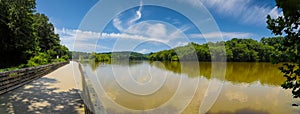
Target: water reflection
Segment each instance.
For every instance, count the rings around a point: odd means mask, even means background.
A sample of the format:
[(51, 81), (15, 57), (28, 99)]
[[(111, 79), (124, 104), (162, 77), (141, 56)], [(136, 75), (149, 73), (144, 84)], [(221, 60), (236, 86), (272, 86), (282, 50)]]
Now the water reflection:
[[(109, 113), (145, 113), (147, 112), (142, 110), (147, 110), (159, 107), (164, 107), (151, 113), (173, 113), (180, 112), (189, 114), (192, 113), (199, 113), (199, 107), (205, 95), (206, 89), (211, 80), (225, 82), (220, 95), (215, 103), (207, 113), (299, 113), (299, 107), (292, 107), (291, 104), (300, 102), (298, 99), (293, 99), (289, 91), (281, 88), (280, 84), (285, 80), (279, 70), (277, 69), (279, 65), (275, 65), (268, 63), (233, 63), (227, 63), (225, 78), (219, 77), (211, 78), (211, 63), (207, 62), (198, 63), (190, 62), (159, 62), (135, 61), (133, 62), (118, 62), (96, 63), (85, 63), (84, 66), (86, 71), (94, 85), (98, 96)], [(123, 85), (117, 82), (116, 79), (122, 80)], [(148, 94), (137, 94), (138, 91), (143, 92)], [(176, 100), (166, 105), (167, 101)], [(139, 83), (132, 83), (133, 80)], [(196, 88), (193, 88), (196, 83)], [(122, 87), (126, 85), (128, 87)]]
[(143, 61), (125, 61), (114, 60), (110, 61), (99, 62), (91, 61), (84, 61), (80, 63), (85, 64), (89, 64), (93, 71), (97, 70), (97, 68), (103, 66), (111, 64), (124, 66), (128, 66), (137, 65), (143, 63)]
[[(279, 86), (283, 83), (285, 79), (278, 69), (280, 65), (280, 64), (275, 65), (270, 63), (265, 63), (245, 62), (227, 62), (225, 81), (229, 81), (236, 84), (241, 83), (252, 83), (258, 81), (262, 84), (273, 85)], [(164, 65), (166, 69), (175, 73), (179, 73), (179, 74), (183, 73), (188, 75), (188, 77), (193, 78), (201, 76), (205, 77), (208, 79), (212, 78), (211, 77), (211, 63), (209, 62), (193, 63), (195, 62), (180, 62), (182, 63), (176, 62), (163, 62)], [(198, 74), (195, 73), (193, 68), (198, 65), (200, 66), (200, 73)], [(181, 70), (181, 67), (186, 68), (186, 70)], [(157, 65), (155, 64), (150, 64), (155, 66)], [(159, 66), (156, 67), (160, 68)]]
[[(182, 111), (188, 104), (192, 98), (198, 86), (199, 79), (195, 79), (185, 78), (188, 77), (184, 74), (177, 74), (170, 72), (166, 72), (166, 70), (162, 68), (164, 65), (158, 62), (156, 66), (152, 66), (147, 62), (135, 62), (138, 63), (133, 65), (127, 64), (100, 64), (96, 70), (92, 70), (91, 65), (87, 64), (83, 64), (83, 66), (94, 86), (99, 97), (108, 111), (111, 113), (148, 113), (143, 110), (150, 110), (149, 113), (162, 113), (168, 111), (174, 113), (182, 112)], [(156, 110), (151, 110), (150, 109), (156, 108)], [(151, 78), (149, 81), (149, 75)], [(161, 68), (157, 68), (157, 66)]]
[[(283, 83), (285, 79), (282, 75), (283, 75), (278, 68), (281, 64), (273, 64), (264, 62), (260, 63), (256, 62), (228, 62), (226, 68), (226, 74), (225, 79), (226, 81), (230, 81), (234, 83), (252, 83), (258, 81), (262, 84), (273, 85), (279, 86)], [(208, 79), (212, 78), (211, 77), (211, 67), (212, 67), (210, 62), (202, 62), (198, 63), (192, 62), (177, 62), (173, 61), (175, 62), (149, 62), (150, 65), (164, 70), (168, 70), (174, 72), (172, 73), (183, 74), (181, 73), (187, 74), (189, 78), (193, 78), (197, 77), (202, 76)], [(90, 63), (92, 69), (95, 70), (99, 67), (104, 66), (110, 64), (126, 66), (131, 66), (141, 64), (147, 61), (108, 61), (106, 62), (89, 62), (89, 65)], [(194, 68), (200, 68), (200, 72), (194, 72), (198, 70)], [(184, 70), (180, 69), (182, 68), (186, 68)], [(162, 63), (163, 65), (158, 64), (158, 63)]]

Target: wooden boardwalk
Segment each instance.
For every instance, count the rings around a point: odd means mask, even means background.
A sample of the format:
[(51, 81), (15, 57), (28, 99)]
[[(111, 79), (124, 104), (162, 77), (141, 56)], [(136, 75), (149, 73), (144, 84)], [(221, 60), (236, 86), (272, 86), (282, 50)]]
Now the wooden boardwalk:
[(73, 75), (72, 64), (68, 64), (51, 73), (28, 84), (5, 94), (0, 95), (0, 114), (84, 114), (83, 102), (80, 96), (78, 91), (75, 86)]

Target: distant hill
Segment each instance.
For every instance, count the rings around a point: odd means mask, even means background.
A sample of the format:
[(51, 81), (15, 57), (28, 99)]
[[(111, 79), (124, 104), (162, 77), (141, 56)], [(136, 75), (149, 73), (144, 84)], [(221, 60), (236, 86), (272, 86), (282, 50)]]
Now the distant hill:
[[(223, 57), (225, 56), (227, 61), (242, 62), (253, 62), (257, 61), (264, 62), (269, 62), (272, 58), (277, 59), (273, 57), (279, 57), (280, 61), (286, 61), (284, 57), (284, 52), (280, 52), (278, 48), (280, 48), (282, 37), (275, 37), (273, 38), (262, 38), (260, 42), (252, 39), (241, 39), (233, 38), (232, 40), (213, 43), (211, 42), (203, 44), (199, 44), (192, 42), (184, 46), (177, 47), (169, 50), (164, 50), (157, 52), (145, 54), (129, 51), (114, 52), (100, 53), (72, 52), (74, 59), (79, 59), (80, 57), (83, 59), (95, 59), (95, 61), (126, 60), (140, 60), (163, 61), (210, 61), (213, 59), (226, 59), (217, 57)], [(214, 55), (210, 55), (213, 51)], [(220, 55), (225, 54), (226, 50), (226, 55)]]
[[(178, 47), (168, 50), (164, 50), (154, 53), (150, 53), (149, 60), (158, 61), (179, 61), (177, 60), (184, 61), (211, 61), (212, 59), (217, 60), (221, 60), (226, 59), (227, 61), (242, 62), (254, 62), (258, 61), (263, 62), (268, 62), (272, 59), (279, 59), (279, 61), (286, 61), (284, 56), (284, 52), (279, 51), (281, 44), (282, 37), (272, 37), (270, 38), (263, 38), (259, 41), (251, 39), (240, 39), (234, 38), (230, 40), (226, 41), (222, 41), (214, 43), (211, 42), (203, 44), (199, 44), (191, 42), (187, 45)], [(212, 51), (215, 54), (211, 55)], [(227, 58), (221, 58), (225, 56)], [(226, 53), (226, 55), (222, 55)]]
[(148, 60), (148, 55), (136, 52), (128, 51), (123, 51), (119, 52), (113, 52), (99, 53), (91, 52), (93, 53), (81, 52), (72, 52), (72, 58), (76, 60), (79, 60), (81, 57), (81, 61), (83, 59), (95, 59), (96, 62), (104, 61), (117, 60), (123, 60), (127, 59), (132, 60)]

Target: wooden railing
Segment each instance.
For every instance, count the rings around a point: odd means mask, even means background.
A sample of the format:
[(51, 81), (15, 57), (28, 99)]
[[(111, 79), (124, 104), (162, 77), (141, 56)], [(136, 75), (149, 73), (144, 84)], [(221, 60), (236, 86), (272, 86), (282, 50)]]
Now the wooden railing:
[(3, 72), (0, 73), (0, 95), (15, 89), (21, 86), (45, 75), (69, 63), (70, 62), (60, 62), (62, 63), (57, 63), (45, 65), (40, 66), (36, 67), (25, 68), (23, 69), (15, 70)]

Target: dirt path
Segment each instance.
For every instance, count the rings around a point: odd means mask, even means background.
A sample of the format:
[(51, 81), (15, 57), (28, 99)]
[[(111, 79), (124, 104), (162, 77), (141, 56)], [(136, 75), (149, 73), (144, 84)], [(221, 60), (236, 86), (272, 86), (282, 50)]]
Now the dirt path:
[(12, 91), (2, 95), (0, 95), (0, 114), (77, 114), (83, 114), (84, 112), (83, 106), (83, 102), (80, 97), (78, 92), (75, 88), (75, 84), (73, 76), (72, 64), (68, 64), (43, 77), (32, 82), (24, 86)]

